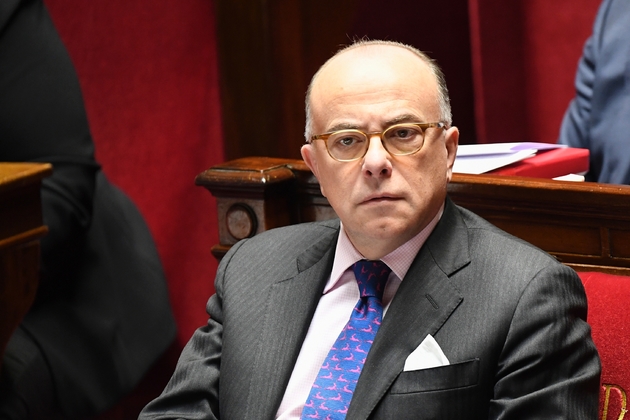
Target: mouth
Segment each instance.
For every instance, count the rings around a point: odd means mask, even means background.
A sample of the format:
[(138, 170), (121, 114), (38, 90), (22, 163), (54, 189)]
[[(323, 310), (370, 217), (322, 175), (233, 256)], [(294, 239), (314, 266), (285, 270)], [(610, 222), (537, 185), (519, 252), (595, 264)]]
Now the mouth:
[(393, 195), (386, 194), (382, 194), (380, 195), (376, 195), (370, 196), (363, 200), (361, 204), (378, 203), (383, 203), (396, 201), (400, 199), (400, 197), (393, 196)]

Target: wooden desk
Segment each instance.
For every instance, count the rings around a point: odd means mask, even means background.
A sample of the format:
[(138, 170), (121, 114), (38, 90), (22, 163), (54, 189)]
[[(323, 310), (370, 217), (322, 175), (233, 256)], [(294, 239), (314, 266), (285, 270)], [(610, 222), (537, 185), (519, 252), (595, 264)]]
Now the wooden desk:
[[(584, 182), (568, 182), (519, 177), (455, 174), (447, 192), (454, 202), (478, 214), (504, 230), (543, 249), (579, 271), (594, 271), (630, 275), (630, 186), (613, 185)], [(197, 176), (196, 183), (208, 189), (217, 199), (220, 242), (211, 251), (219, 259), (236, 241), (275, 227), (291, 224), (332, 218), (336, 216), (325, 197), (321, 195), (317, 181), (302, 160), (256, 157), (239, 159), (215, 166)]]
[(8, 340), (32, 304), (37, 288), (39, 269), (39, 239), (47, 233), (47, 228), (43, 224), (40, 190), (42, 179), (52, 173), (52, 166), (48, 164), (22, 163), (0, 163), (0, 364)]

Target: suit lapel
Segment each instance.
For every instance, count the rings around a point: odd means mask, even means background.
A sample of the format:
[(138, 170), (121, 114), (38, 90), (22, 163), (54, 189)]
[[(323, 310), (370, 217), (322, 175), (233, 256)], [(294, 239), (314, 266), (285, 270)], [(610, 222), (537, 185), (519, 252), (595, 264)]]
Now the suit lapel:
[(260, 351), (256, 361), (255, 374), (251, 381), (248, 396), (247, 418), (274, 418), (278, 407), (281, 401), (305, 336), (307, 332), (318, 302), (331, 270), (338, 233), (338, 223), (337, 230), (319, 241), (312, 247), (297, 258), (298, 273), (295, 277), (278, 281), (271, 286), (266, 300), (267, 305), (261, 338)]
[(428, 334), (435, 335), (463, 299), (458, 292), (451, 284), (448, 277), (469, 263), (467, 230), (456, 207), (447, 199), (445, 210), (440, 221), (412, 264), (388, 310), (370, 351), (360, 377), (346, 419), (367, 419), (403, 368), (406, 358), (424, 339)]

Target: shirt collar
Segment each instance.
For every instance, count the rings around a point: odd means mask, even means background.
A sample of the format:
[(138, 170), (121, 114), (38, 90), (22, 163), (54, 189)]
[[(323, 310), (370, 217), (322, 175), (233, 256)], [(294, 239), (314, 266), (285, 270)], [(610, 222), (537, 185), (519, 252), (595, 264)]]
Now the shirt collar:
[[(444, 203), (435, 216), (427, 226), (411, 239), (381, 259), (392, 271), (399, 279), (403, 279), (419, 251), (433, 230), (443, 214), (444, 208)], [(344, 272), (348, 269), (356, 262), (364, 258), (360, 252), (356, 249), (349, 239), (342, 223), (340, 221), (340, 232), (338, 241), (336, 247), (334, 261), (330, 277), (324, 289), (324, 294), (334, 287), (340, 279)]]

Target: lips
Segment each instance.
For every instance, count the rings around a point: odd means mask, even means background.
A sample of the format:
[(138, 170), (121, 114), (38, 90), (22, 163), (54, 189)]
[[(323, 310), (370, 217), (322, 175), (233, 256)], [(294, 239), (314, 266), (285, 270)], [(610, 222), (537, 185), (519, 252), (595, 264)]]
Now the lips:
[(400, 197), (388, 194), (380, 194), (378, 195), (372, 195), (363, 200), (362, 203), (382, 202), (395, 201), (400, 199)]

